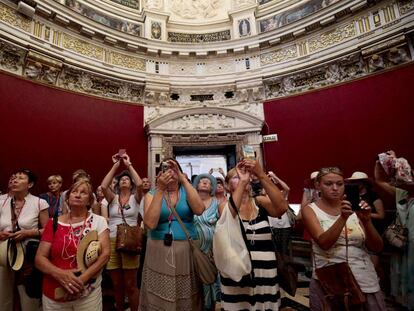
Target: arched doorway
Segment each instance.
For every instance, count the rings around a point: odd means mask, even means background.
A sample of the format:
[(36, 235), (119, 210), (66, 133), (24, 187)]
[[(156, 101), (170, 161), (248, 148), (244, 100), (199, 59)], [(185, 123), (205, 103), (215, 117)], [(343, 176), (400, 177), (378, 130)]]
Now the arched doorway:
[(156, 174), (156, 169), (163, 158), (192, 153), (202, 153), (207, 154), (212, 151), (226, 156), (228, 168), (232, 167), (241, 156), (242, 145), (251, 145), (254, 149), (257, 157), (261, 162), (262, 156), (261, 146), (262, 138), (260, 134), (264, 121), (258, 117), (250, 115), (243, 112), (225, 108), (211, 107), (201, 107), (182, 110), (170, 113), (148, 122), (146, 126), (146, 130), (149, 137), (148, 159), (149, 167), (149, 176), (153, 181)]

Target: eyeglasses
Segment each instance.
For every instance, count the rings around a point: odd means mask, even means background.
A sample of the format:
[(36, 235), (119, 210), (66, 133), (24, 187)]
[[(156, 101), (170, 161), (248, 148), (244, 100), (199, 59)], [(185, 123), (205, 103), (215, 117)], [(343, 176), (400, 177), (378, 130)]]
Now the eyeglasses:
[(341, 169), (337, 167), (324, 167), (319, 170), (316, 180), (320, 180), (321, 177), (330, 173), (336, 174), (342, 176), (344, 175)]

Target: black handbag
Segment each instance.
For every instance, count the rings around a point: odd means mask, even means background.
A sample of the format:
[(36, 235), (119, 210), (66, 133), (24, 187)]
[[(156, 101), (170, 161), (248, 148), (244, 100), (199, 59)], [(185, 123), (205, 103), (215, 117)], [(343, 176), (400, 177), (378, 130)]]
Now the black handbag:
[[(278, 240), (275, 235), (276, 233), (271, 227), (272, 241), (275, 250), (277, 266), (277, 274), (280, 287), (287, 293), (291, 296), (295, 296), (297, 288), (298, 275), (298, 271), (296, 269), (291, 256), (286, 254), (279, 250), (279, 249), (274, 241)], [(267, 211), (263, 207), (259, 207), (264, 211), (267, 215)], [(288, 215), (290, 223), (292, 217)], [(259, 206), (257, 200), (255, 200), (257, 206)], [(292, 213), (294, 215), (293, 210)]]
[(277, 232), (271, 229), (272, 235), (272, 240), (274, 247), (276, 255), (277, 265), (277, 273), (279, 282), (279, 286), (287, 293), (291, 296), (295, 296), (297, 288), (298, 275), (298, 271), (296, 269), (291, 256), (282, 252), (277, 246), (275, 242), (277, 240), (276, 236)]
[(24, 284), (26, 294), (31, 298), (42, 298), (42, 291), (43, 275), (41, 271), (36, 268), (34, 263), (37, 250), (39, 246), (40, 242), (39, 240), (31, 240), (26, 244), (25, 255), (25, 261), (22, 273), (23, 273), (23, 286)]

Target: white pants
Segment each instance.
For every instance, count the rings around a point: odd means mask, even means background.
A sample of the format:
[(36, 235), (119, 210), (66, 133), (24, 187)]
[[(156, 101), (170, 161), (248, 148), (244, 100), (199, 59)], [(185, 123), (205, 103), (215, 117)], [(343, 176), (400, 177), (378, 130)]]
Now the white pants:
[[(15, 276), (13, 271), (7, 268), (0, 267), (0, 285), (1, 283), (0, 292), (0, 309), (3, 311), (13, 311), (13, 296), (14, 292), (13, 288)], [(34, 299), (27, 296), (25, 289), (23, 285), (18, 285), (18, 290), (20, 298), (20, 303), (23, 311), (37, 311), (42, 310), (40, 302), (40, 299)]]
[(72, 301), (64, 302), (57, 302), (43, 295), (42, 299), (43, 303), (43, 311), (57, 311), (55, 310), (64, 311), (102, 311), (102, 295), (101, 286), (92, 291), (89, 295), (83, 298)]

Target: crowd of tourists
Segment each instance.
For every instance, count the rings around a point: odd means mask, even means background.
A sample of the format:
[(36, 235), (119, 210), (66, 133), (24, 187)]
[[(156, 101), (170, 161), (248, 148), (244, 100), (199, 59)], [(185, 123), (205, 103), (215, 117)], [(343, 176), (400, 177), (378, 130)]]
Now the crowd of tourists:
[[(414, 210), (414, 186), (411, 169), (407, 161), (389, 150), (379, 155), (372, 178), (362, 171), (346, 175), (339, 167), (324, 167), (312, 173), (304, 191), (299, 214), (295, 215), (289, 205), (289, 185), (272, 171), (267, 171), (254, 159), (244, 158), (226, 173), (223, 169), (214, 169), (189, 179), (174, 158), (164, 159), (158, 169), (154, 184), (135, 170), (128, 153), (124, 152), (112, 155), (112, 166), (98, 187), (94, 190), (89, 174), (81, 169), (74, 172), (69, 190), (62, 189), (63, 179), (59, 174), (49, 176), (46, 181), (49, 191), (37, 196), (31, 193), (37, 179), (35, 174), (27, 169), (16, 170), (10, 177), (7, 190), (0, 197), (0, 306), (3, 311), (74, 310), (104, 310), (102, 283), (110, 282), (114, 300), (111, 310), (217, 310), (280, 310), (284, 291), (292, 295), (292, 286), (298, 266), (291, 262), (291, 243), (293, 227), (300, 222), (304, 227), (304, 237), (312, 244), (309, 295), (310, 310), (386, 310), (382, 281), (386, 274), (380, 261), (384, 246), (391, 251), (389, 279), (390, 297), (409, 310), (414, 310)], [(396, 206), (392, 221), (386, 221), (383, 195), (392, 196)]]

